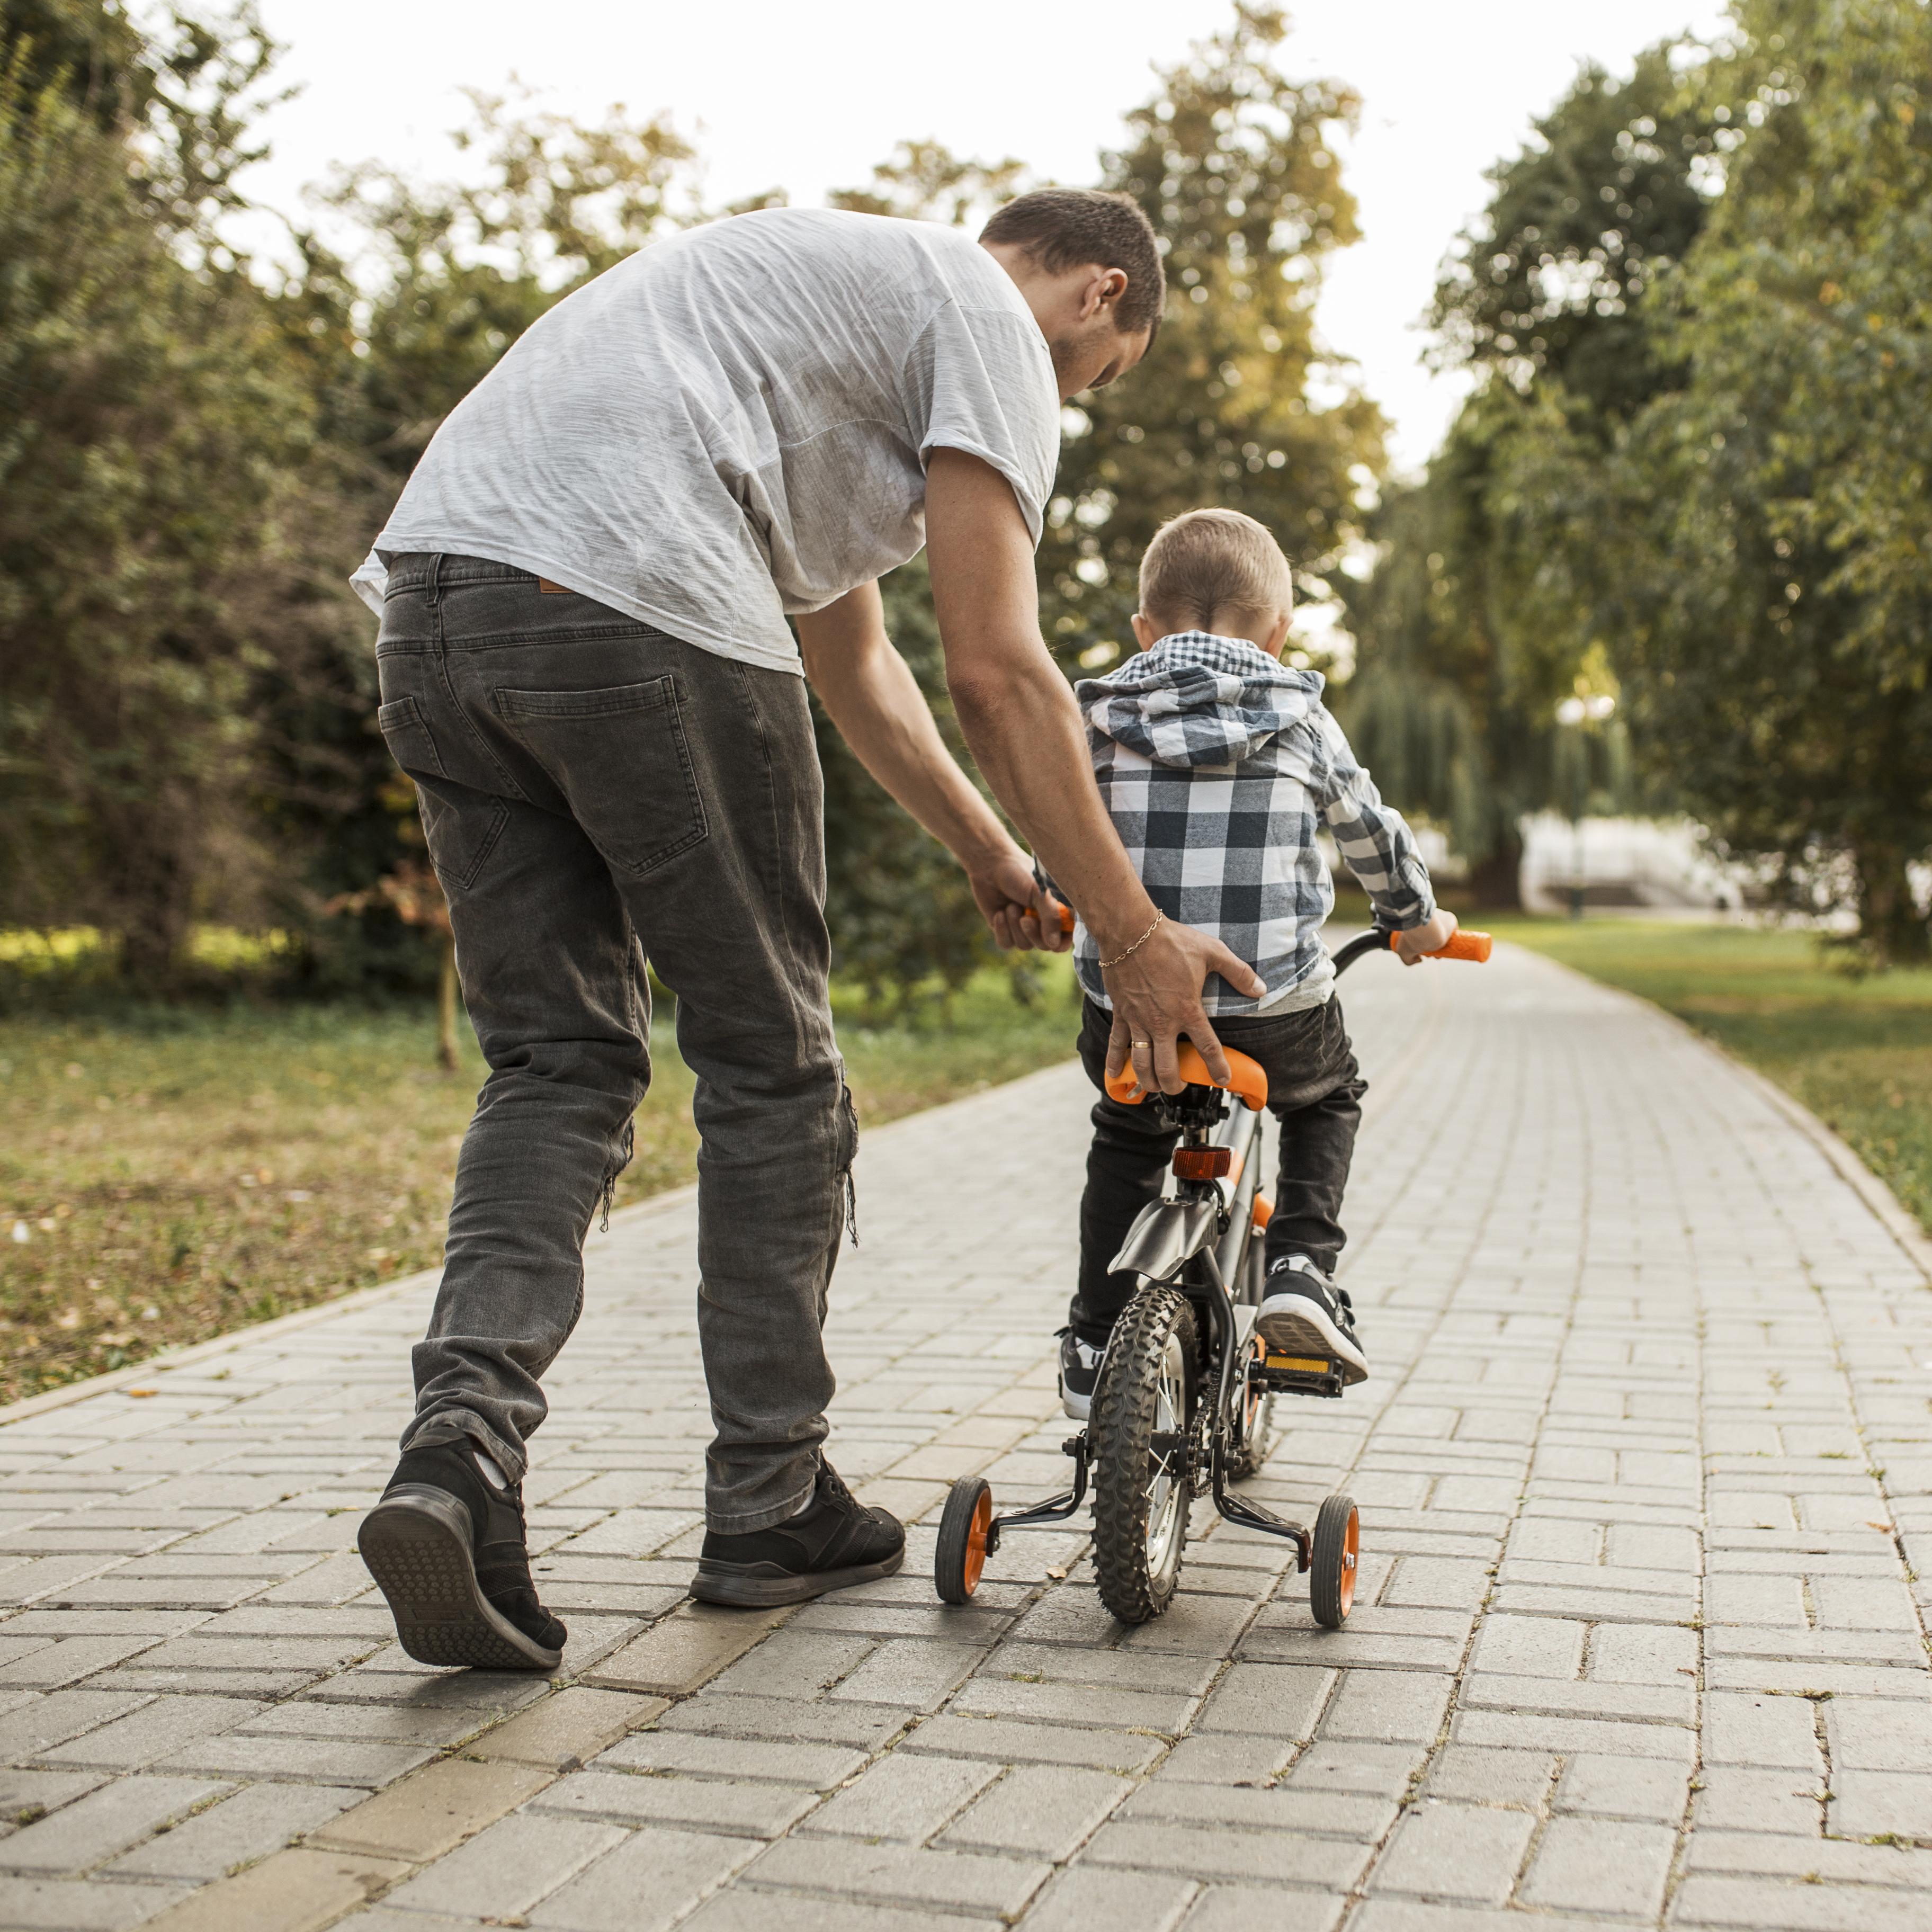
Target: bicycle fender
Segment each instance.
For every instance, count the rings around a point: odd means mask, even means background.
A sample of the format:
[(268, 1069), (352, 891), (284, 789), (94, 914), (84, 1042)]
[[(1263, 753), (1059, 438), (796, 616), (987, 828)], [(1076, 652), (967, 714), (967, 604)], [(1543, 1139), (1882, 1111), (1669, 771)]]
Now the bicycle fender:
[(1164, 1199), (1149, 1204), (1136, 1217), (1120, 1250), (1109, 1264), (1110, 1272), (1132, 1272), (1159, 1284), (1172, 1280), (1193, 1255), (1215, 1242), (1219, 1210), (1214, 1201), (1179, 1202)]

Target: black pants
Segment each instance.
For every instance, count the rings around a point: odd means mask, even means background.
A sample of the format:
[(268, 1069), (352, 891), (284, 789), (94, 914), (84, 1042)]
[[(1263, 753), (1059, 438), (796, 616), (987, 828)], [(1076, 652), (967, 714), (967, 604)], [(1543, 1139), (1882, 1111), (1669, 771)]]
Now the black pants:
[[(1293, 1253), (1305, 1254), (1332, 1274), (1346, 1240), (1338, 1220), (1366, 1086), (1353, 1054), (1336, 998), (1322, 1006), (1276, 1016), (1231, 1016), (1215, 1022), (1220, 1042), (1256, 1059), (1268, 1076), (1270, 1110), (1280, 1124), (1280, 1172), (1265, 1241), (1269, 1266)], [(1069, 1319), (1080, 1340), (1102, 1346), (1136, 1286), (1137, 1276), (1108, 1270), (1140, 1210), (1160, 1196), (1179, 1133), (1162, 1127), (1153, 1107), (1122, 1105), (1105, 1095), (1103, 1083), (1112, 1015), (1090, 999), (1085, 1003), (1078, 1049), (1088, 1076), (1102, 1094), (1090, 1114), (1094, 1130), (1081, 1207), (1081, 1272)]]
[[(706, 1465), (708, 1520), (722, 1532), (753, 1532), (785, 1519), (812, 1490), (833, 1382), (820, 1336), (856, 1135), (828, 1006), (821, 782), (803, 679), (698, 650), (580, 595), (545, 593), (530, 572), (474, 556), (412, 555), (392, 564), (378, 652), (384, 737), (418, 788), (428, 849), (448, 899), (463, 992), (490, 1070), (458, 1160), (444, 1272), (428, 1334), (413, 1354), (418, 1404), (405, 1447), (472, 1438), (515, 1478), (547, 1408), (541, 1383), (582, 1308), (584, 1232), (630, 1152), (631, 1119), (650, 1077), (646, 953), (676, 994), (679, 1048), (697, 1079), (700, 1339), (716, 1432)], [(648, 1375), (641, 1352), (623, 1366)]]

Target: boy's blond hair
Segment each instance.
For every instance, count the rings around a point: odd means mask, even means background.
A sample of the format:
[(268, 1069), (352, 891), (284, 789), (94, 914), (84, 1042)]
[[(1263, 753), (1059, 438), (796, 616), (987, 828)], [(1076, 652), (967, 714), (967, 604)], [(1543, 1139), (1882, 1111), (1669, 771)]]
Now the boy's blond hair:
[(1289, 613), (1293, 605), (1292, 575), (1287, 558), (1266, 526), (1240, 512), (1221, 508), (1203, 508), (1183, 513), (1160, 526), (1144, 555), (1139, 572), (1138, 597), (1141, 612), (1162, 636), (1186, 629), (1212, 629), (1216, 611), (1232, 611), (1250, 620)]

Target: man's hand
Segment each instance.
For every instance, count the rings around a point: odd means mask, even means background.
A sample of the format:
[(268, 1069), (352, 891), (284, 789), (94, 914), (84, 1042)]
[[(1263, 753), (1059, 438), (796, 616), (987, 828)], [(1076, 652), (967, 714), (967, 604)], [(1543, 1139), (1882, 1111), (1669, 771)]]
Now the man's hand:
[(1178, 1069), (1177, 1036), (1184, 1035), (1193, 1044), (1216, 1079), (1225, 1082), (1230, 1073), (1226, 1057), (1202, 1003), (1205, 977), (1217, 972), (1238, 992), (1257, 998), (1266, 993), (1266, 983), (1221, 943), (1185, 925), (1164, 920), (1154, 934), (1126, 958), (1103, 974), (1114, 1014), (1106, 1065), (1110, 1078), (1130, 1061), (1142, 1090), (1178, 1091), (1185, 1084)]
[(975, 901), (1001, 949), (1064, 952), (1072, 946), (1071, 934), (1062, 929), (1060, 902), (1037, 881), (1031, 862), (1016, 848), (995, 860), (966, 866)]
[(1454, 914), (1438, 908), (1430, 920), (1418, 926), (1396, 934), (1394, 948), (1406, 966), (1412, 966), (1446, 946), (1457, 929), (1459, 922)]

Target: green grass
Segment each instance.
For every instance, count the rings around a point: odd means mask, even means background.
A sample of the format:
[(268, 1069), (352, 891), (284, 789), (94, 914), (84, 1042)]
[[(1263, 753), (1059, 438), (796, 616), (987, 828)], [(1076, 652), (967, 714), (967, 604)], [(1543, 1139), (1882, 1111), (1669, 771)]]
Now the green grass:
[(1800, 932), (1632, 920), (1472, 920), (1603, 981), (1654, 1001), (1774, 1081), (1840, 1135), (1929, 1231), (1932, 1231), (1932, 970), (1918, 969), (1852, 976), (1813, 935)]
[[(265, 1004), (134, 1009), (80, 1018), (30, 1012), (0, 1020), (0, 1402), (434, 1264), (440, 1256), (456, 1153), (484, 1068), (466, 1028), (464, 1066), (453, 1075), (436, 1067), (433, 1009)], [(985, 972), (951, 1003), (903, 1024), (871, 1024), (857, 995), (835, 996), (841, 1039), (862, 1123), (873, 1125), (1005, 1080), (1070, 1054), (1078, 1024), (1069, 962), (1048, 961), (1036, 1004), (1020, 1006), (1003, 970)], [(636, 1156), (616, 1190), (621, 1206), (692, 1179), (696, 1143), (689, 1113), (692, 1082), (666, 1025), (653, 1030), (653, 1086), (636, 1120)]]

